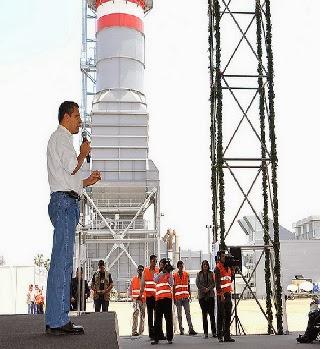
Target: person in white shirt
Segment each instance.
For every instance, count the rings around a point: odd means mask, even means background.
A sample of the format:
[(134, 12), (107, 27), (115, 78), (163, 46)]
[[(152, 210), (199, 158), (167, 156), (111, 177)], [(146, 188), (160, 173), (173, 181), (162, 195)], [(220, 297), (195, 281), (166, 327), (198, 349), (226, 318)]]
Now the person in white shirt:
[(90, 152), (90, 145), (88, 141), (83, 142), (80, 148), (80, 153), (78, 157), (73, 146), (72, 135), (79, 133), (81, 122), (78, 103), (66, 101), (60, 105), (58, 117), (59, 125), (57, 129), (51, 136), (48, 143), (47, 152), (47, 160), (48, 178), (51, 194), (50, 202), (48, 208), (49, 217), (54, 227), (53, 244), (47, 283), (46, 305), (46, 333), (55, 335), (70, 334), (84, 334), (84, 329), (80, 326), (76, 326), (71, 323), (68, 314), (70, 307), (70, 287), (73, 263), (73, 252), (76, 227), (78, 223), (80, 214), (79, 207), (79, 202), (83, 187), (93, 185), (101, 179), (99, 171), (93, 171), (89, 177), (83, 180), (79, 171), (86, 157)]

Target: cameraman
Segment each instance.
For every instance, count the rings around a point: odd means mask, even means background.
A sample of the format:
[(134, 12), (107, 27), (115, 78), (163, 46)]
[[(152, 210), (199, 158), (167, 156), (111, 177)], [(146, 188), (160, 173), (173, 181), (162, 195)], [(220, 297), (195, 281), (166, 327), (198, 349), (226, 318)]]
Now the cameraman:
[(173, 336), (173, 325), (172, 302), (172, 296), (173, 278), (172, 274), (173, 268), (170, 263), (170, 261), (164, 258), (160, 260), (159, 265), (159, 273), (154, 275), (154, 280), (156, 284), (156, 294), (155, 317), (155, 326), (154, 341), (151, 342), (152, 346), (158, 344), (162, 334), (161, 333), (162, 319), (164, 315), (166, 323), (166, 337), (169, 344), (172, 344)]
[(214, 271), (215, 275), (216, 288), (217, 294), (217, 333), (219, 342), (234, 342), (235, 340), (231, 338), (230, 333), (231, 320), (232, 302), (231, 298), (232, 286), (232, 282), (234, 275), (231, 268), (226, 265), (226, 258), (225, 251), (218, 251), (217, 256), (217, 262), (216, 267)]

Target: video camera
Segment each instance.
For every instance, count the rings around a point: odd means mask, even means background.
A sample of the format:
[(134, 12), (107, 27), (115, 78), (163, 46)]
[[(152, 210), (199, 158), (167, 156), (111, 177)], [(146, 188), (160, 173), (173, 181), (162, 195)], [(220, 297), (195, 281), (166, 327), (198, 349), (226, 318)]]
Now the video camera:
[[(225, 253), (225, 251), (218, 251), (216, 261), (219, 260), (222, 253), (225, 255), (225, 259), (224, 264), (226, 267), (235, 268), (239, 268), (241, 271), (242, 266), (241, 251), (239, 248), (230, 248), (230, 252), (232, 253)], [(236, 256), (233, 255), (232, 252), (236, 252)]]
[(171, 261), (168, 259), (165, 258), (160, 261), (162, 262), (164, 266), (163, 267), (163, 271), (167, 273), (169, 273), (173, 271), (174, 269), (175, 268), (171, 265)]
[(241, 263), (241, 261), (234, 256), (230, 254), (226, 254), (225, 257), (225, 263), (224, 263), (226, 267), (231, 267), (229, 268), (236, 267), (240, 267)]

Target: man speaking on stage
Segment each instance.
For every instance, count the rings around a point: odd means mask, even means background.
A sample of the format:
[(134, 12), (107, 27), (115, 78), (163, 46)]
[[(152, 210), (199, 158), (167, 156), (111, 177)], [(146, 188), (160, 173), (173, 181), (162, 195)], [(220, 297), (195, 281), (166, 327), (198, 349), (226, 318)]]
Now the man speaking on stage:
[(46, 317), (46, 334), (56, 335), (75, 334), (84, 334), (84, 328), (71, 323), (68, 314), (70, 307), (70, 286), (73, 267), (73, 258), (75, 234), (80, 215), (79, 202), (83, 188), (94, 184), (101, 179), (99, 171), (93, 171), (89, 177), (82, 181), (80, 170), (81, 166), (90, 152), (90, 143), (85, 139), (80, 148), (80, 153), (78, 157), (73, 146), (73, 135), (78, 134), (81, 126), (81, 121), (78, 103), (66, 101), (60, 105), (58, 114), (59, 126), (49, 139), (47, 150), (47, 160), (48, 178), (51, 194), (50, 202), (48, 208), (49, 217), (54, 227), (53, 243), (50, 266), (47, 283)]

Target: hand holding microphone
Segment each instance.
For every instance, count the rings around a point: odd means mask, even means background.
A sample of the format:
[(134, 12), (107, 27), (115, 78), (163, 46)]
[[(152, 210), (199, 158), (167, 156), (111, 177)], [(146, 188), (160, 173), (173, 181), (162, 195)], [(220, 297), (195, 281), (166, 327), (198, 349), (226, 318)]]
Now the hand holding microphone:
[(83, 141), (80, 147), (80, 153), (84, 154), (86, 158), (88, 164), (89, 163), (91, 158), (90, 153), (91, 149), (89, 141), (87, 140), (86, 133), (84, 132), (82, 132), (82, 135)]

